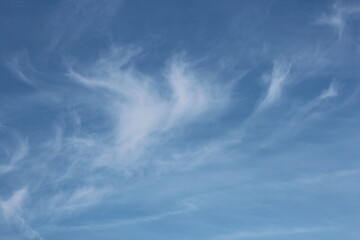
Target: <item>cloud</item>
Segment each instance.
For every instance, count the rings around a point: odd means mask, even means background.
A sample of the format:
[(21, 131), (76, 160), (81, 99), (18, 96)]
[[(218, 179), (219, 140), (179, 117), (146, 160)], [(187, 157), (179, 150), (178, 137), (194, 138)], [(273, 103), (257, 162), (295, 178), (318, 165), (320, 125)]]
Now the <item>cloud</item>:
[(31, 227), (22, 216), (21, 214), (23, 210), (23, 206), (26, 196), (27, 198), (28, 192), (27, 188), (23, 188), (14, 192), (13, 194), (8, 200), (0, 202), (0, 208), (7, 223), (10, 224), (15, 224), (21, 231), (26, 239), (36, 239), (41, 240), (43, 239), (40, 234)]
[[(29, 148), (28, 139), (22, 137), (18, 134), (13, 131), (9, 131), (10, 133), (8, 140), (10, 142), (12, 142), (11, 139), (15, 140), (15, 141), (14, 145), (10, 145), (6, 146), (4, 145), (5, 150), (10, 154), (9, 159), (7, 164), (1, 165), (0, 166), (0, 174), (8, 173), (9, 172), (15, 169), (16, 169), (18, 163), (26, 157), (29, 151)], [(13, 146), (15, 145), (16, 147)]]
[[(288, 148), (300, 145), (294, 135), (311, 126), (312, 121), (324, 117), (338, 101), (327, 101), (341, 93), (338, 82), (333, 81), (325, 90), (309, 100), (307, 93), (286, 94), (297, 83), (302, 84), (304, 78), (315, 77), (327, 67), (327, 61), (332, 62), (331, 55), (307, 46), (298, 49), (311, 49), (311, 54), (302, 52), (294, 58), (287, 56), (291, 61), (280, 61), (276, 56), (266, 56), (274, 60), (269, 71), (261, 67), (247, 70), (241, 81), (251, 78), (254, 72), (268, 72), (262, 79), (267, 83), (263, 90), (252, 84), (233, 83), (231, 91), (243, 101), (231, 97), (227, 81), (243, 69), (237, 69), (240, 64), (233, 60), (230, 67), (225, 63), (221, 68), (221, 72), (205, 59), (204, 64), (180, 54), (167, 58), (162, 63), (143, 69), (147, 52), (138, 47), (124, 47), (115, 45), (91, 63), (66, 63), (66, 72), (52, 65), (47, 76), (55, 81), (41, 81), (26, 54), (15, 57), (9, 66), (19, 79), (41, 91), (51, 88), (53, 93), (61, 97), (59, 101), (48, 101), (49, 97), (42, 93), (37, 98), (50, 103), (36, 111), (31, 111), (34, 117), (26, 118), (26, 132), (32, 136), (20, 138), (7, 163), (0, 168), (3, 173), (17, 168), (24, 158), (29, 157), (22, 171), (35, 196), (31, 207), (22, 208), (28, 191), (15, 192), (2, 206), (9, 213), (13, 211), (12, 219), (29, 232), (25, 235), (41, 238), (25, 221), (25, 216), (31, 216), (46, 227), (52, 225), (61, 227), (64, 222), (88, 221), (96, 224), (70, 227), (65, 230), (100, 229), (154, 222), (195, 211), (197, 206), (185, 203), (173, 208), (165, 208), (160, 204), (173, 204), (184, 191), (188, 195), (205, 194), (217, 187), (221, 189), (219, 195), (229, 194), (227, 186), (242, 187), (238, 171), (261, 171), (263, 148), (274, 157), (269, 160), (269, 165), (278, 160), (276, 146), (286, 142), (282, 147), (290, 160), (297, 154), (289, 153)], [(64, 1), (53, 25), (55, 33), (50, 48), (52, 53), (67, 44), (74, 44), (80, 39), (85, 40), (88, 32), (104, 24), (116, 10), (116, 6), (109, 1), (81, 1), (76, 3)], [(272, 237), (311, 232), (314, 228), (262, 228), (251, 231), (237, 231), (214, 239), (238, 239)], [(103, 210), (109, 202), (122, 209), (129, 205), (146, 209), (135, 217), (108, 215), (99, 220), (92, 211)], [(331, 25), (342, 34), (349, 17), (343, 12), (332, 15), (326, 15), (321, 24)], [(312, 176), (293, 180), (290, 187), (325, 181), (329, 176)], [(279, 178), (284, 174), (294, 174), (291, 164), (279, 168)], [(20, 109), (27, 109), (35, 103), (34, 99), (15, 105)], [(241, 208), (237, 194), (235, 201), (223, 208), (229, 213), (234, 205)], [(211, 206), (211, 201), (222, 202), (222, 196), (204, 200), (203, 205)], [(161, 185), (161, 181), (168, 182), (176, 174), (181, 175), (175, 184)], [(155, 181), (149, 194), (143, 194), (150, 186), (141, 183)], [(254, 200), (251, 194), (243, 194), (245, 203)], [(136, 197), (129, 195), (129, 188), (136, 188)], [(335, 175), (350, 176), (358, 172), (345, 172)], [(235, 169), (231, 176), (221, 168)], [(263, 58), (254, 60), (250, 62), (263, 62)], [(318, 89), (317, 83), (312, 83), (313, 89)], [(270, 46), (266, 54), (273, 54)], [(289, 173), (283, 173), (281, 169), (289, 169)], [(214, 214), (222, 214), (217, 207)], [(205, 209), (201, 216), (209, 216)], [(45, 129), (38, 133), (39, 125)], [(262, 195), (254, 189), (252, 194)], [(230, 212), (226, 217), (234, 217)], [(132, 214), (130, 207), (125, 209)], [(255, 58), (259, 55), (253, 50)], [(29, 142), (32, 148), (29, 152)]]
[(325, 99), (335, 97), (338, 95), (338, 86), (337, 82), (333, 81), (330, 85), (329, 88), (322, 92), (319, 98), (321, 99)]
[(339, 40), (342, 37), (345, 26), (345, 20), (343, 10), (337, 5), (335, 5), (334, 8), (333, 14), (323, 14), (321, 17), (317, 22), (318, 24), (327, 25), (333, 28), (337, 33)]
[(59, 3), (56, 7), (56, 11), (52, 12), (53, 17), (48, 24), (51, 39), (50, 44), (48, 47), (49, 50), (54, 50), (59, 47), (75, 43), (80, 38), (90, 32), (94, 31), (98, 34), (101, 33), (105, 33), (108, 28), (108, 23), (118, 8), (122, 1), (104, 0), (95, 1), (87, 0), (80, 0), (75, 2), (70, 0), (66, 0)]
[[(134, 66), (135, 57), (139, 54), (139, 50), (135, 48), (113, 48), (109, 53), (104, 55), (92, 66), (88, 67), (89, 71), (76, 70), (70, 66), (67, 76), (84, 86), (97, 91), (99, 103), (106, 109), (107, 117), (113, 129), (112, 136), (115, 146), (110, 152), (114, 153), (116, 159), (122, 159), (122, 164), (127, 165), (131, 163), (131, 156), (135, 157), (142, 153), (149, 146), (155, 146), (156, 142), (161, 143), (161, 139), (169, 137), (179, 129), (198, 121), (205, 121), (216, 117), (227, 104), (227, 90), (204, 72), (200, 72), (192, 63), (182, 56), (176, 56), (167, 62), (160, 74), (154, 75), (145, 74), (138, 70)], [(114, 159), (107, 154), (101, 159)]]
[[(327, 105), (325, 100), (336, 97), (338, 93), (338, 85), (336, 82), (332, 82), (329, 87), (322, 92), (319, 96), (309, 101), (299, 104), (293, 104), (290, 108), (285, 111), (285, 113), (278, 118), (275, 117), (277, 124), (273, 125), (270, 131), (265, 131), (257, 142), (256, 149), (261, 148), (269, 148), (284, 143), (284, 140), (295, 139), (298, 134), (315, 123), (324, 119), (334, 111), (338, 109), (338, 105)], [(264, 118), (256, 116), (251, 118), (252, 124), (250, 130), (258, 128)], [(250, 133), (250, 138), (253, 133)]]
[(294, 235), (303, 234), (320, 231), (324, 229), (318, 228), (305, 228), (297, 227), (295, 228), (275, 228), (267, 230), (245, 231), (240, 231), (217, 237), (213, 238), (215, 240), (232, 240), (245, 239), (260, 238), (276, 236), (289, 235)]
[(332, 13), (328, 14), (322, 14), (322, 16), (318, 19), (316, 23), (319, 24), (323, 25), (327, 25), (333, 28), (336, 32), (338, 36), (338, 39), (341, 39), (344, 33), (346, 27), (347, 21), (348, 21), (352, 18), (360, 13), (360, 6), (356, 5), (352, 6), (345, 6), (338, 4), (334, 4), (333, 6)]
[(105, 196), (109, 195), (112, 191), (108, 188), (97, 188), (93, 186), (85, 186), (76, 189), (72, 191), (60, 192), (50, 198), (49, 203), (48, 207), (49, 213), (54, 219), (58, 218), (76, 213), (80, 211), (96, 204), (100, 202)]
[(96, 230), (116, 228), (120, 226), (134, 225), (139, 224), (150, 222), (158, 221), (168, 217), (190, 213), (197, 210), (197, 206), (190, 202), (185, 200), (181, 201), (181, 206), (177, 209), (156, 214), (144, 216), (128, 219), (121, 219), (105, 222), (94, 224), (85, 225), (71, 226), (61, 227), (54, 229), (57, 230)]
[(1, 203), (1, 207), (6, 218), (10, 218), (14, 215), (16, 215), (16, 212), (21, 211), (22, 207), (22, 204), (27, 194), (27, 190), (28, 189), (24, 188), (14, 192), (12, 196), (6, 201), (2, 201)]
[(198, 74), (182, 59), (175, 58), (170, 62), (166, 77), (170, 85), (172, 96), (170, 110), (170, 117), (168, 125), (172, 125), (179, 121), (193, 118), (212, 109), (216, 111), (220, 101), (224, 101), (226, 97), (221, 98), (219, 92), (214, 88), (219, 86), (206, 85), (211, 84), (209, 80), (207, 83)]
[(295, 189), (298, 191), (301, 189), (308, 191), (312, 189), (318, 193), (323, 190), (330, 185), (333, 188), (338, 186), (343, 187), (343, 183), (348, 181), (353, 179), (350, 179), (354, 177), (358, 178), (360, 175), (360, 169), (344, 169), (342, 170), (330, 171), (324, 172), (324, 171), (311, 174), (302, 174), (298, 177), (288, 180), (284, 181), (272, 182), (267, 182), (259, 184), (249, 185), (254, 188), (260, 187), (258, 188), (263, 189), (270, 189), (286, 191), (287, 190)]
[(291, 64), (287, 62), (279, 61), (275, 61), (273, 65), (273, 67), (271, 75), (265, 76), (265, 80), (269, 82), (269, 87), (268, 87), (266, 95), (259, 105), (258, 110), (262, 110), (275, 103), (279, 100), (282, 94), (283, 89), (288, 79), (291, 68)]
[(312, 184), (316, 184), (323, 183), (326, 181), (334, 181), (338, 182), (343, 178), (345, 178), (359, 175), (360, 174), (360, 170), (358, 169), (349, 169), (345, 170), (339, 170), (334, 172), (324, 173), (319, 174), (310, 176), (304, 176), (289, 183), (291, 185), (297, 185), (306, 184), (304, 185)]
[(26, 51), (21, 51), (11, 57), (10, 59), (5, 62), (7, 66), (17, 78), (26, 84), (31, 86), (38, 89), (40, 82), (34, 79), (33, 74), (36, 71), (32, 64), (30, 64), (28, 54)]

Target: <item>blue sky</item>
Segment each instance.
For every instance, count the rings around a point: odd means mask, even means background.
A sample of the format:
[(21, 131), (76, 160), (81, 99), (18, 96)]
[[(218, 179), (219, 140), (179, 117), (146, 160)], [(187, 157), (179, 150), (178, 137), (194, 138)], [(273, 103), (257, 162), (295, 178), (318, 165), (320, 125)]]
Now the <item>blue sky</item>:
[(32, 239), (43, 240), (77, 239), (202, 240), (293, 239), (358, 240), (360, 217), (360, 123), (360, 88), (360, 4), (356, 1), (271, 0), (267, 1), (163, 0), (154, 1), (136, 0), (87, 0), (71, 1), (9, 0), (0, 2), (0, 53), (0, 240)]

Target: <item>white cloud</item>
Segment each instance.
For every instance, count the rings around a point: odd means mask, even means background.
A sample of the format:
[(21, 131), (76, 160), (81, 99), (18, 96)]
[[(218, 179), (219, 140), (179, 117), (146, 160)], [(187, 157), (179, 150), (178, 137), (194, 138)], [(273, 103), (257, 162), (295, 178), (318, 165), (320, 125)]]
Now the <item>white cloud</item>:
[(345, 30), (347, 22), (348, 21), (353, 17), (359, 14), (360, 12), (360, 6), (342, 6), (336, 3), (333, 7), (332, 13), (330, 14), (323, 14), (317, 21), (318, 24), (327, 25), (331, 27), (335, 30), (337, 34), (339, 39), (341, 39)]
[(266, 77), (269, 82), (269, 86), (265, 97), (261, 102), (257, 110), (261, 110), (269, 106), (279, 100), (282, 94), (283, 89), (288, 78), (291, 68), (291, 64), (286, 62), (276, 61), (274, 63), (272, 72), (270, 76), (266, 76)]
[(16, 169), (16, 165), (23, 159), (26, 157), (29, 151), (29, 147), (28, 140), (24, 138), (13, 132), (12, 131), (13, 138), (16, 140), (17, 146), (9, 146), (9, 149), (7, 149), (8, 152), (12, 153), (7, 164), (5, 165), (0, 165), (0, 174), (9, 172), (15, 169)]
[(102, 55), (98, 61), (92, 66), (88, 67), (89, 71), (77, 71), (70, 67), (67, 75), (79, 83), (97, 91), (98, 96), (96, 104), (101, 104), (106, 111), (107, 118), (112, 125), (113, 150), (106, 151), (105, 157), (99, 158), (102, 164), (112, 159), (121, 159), (120, 164), (126, 167), (133, 162), (132, 159), (141, 154), (149, 145), (154, 146), (161, 141), (161, 136), (170, 136), (178, 129), (196, 121), (213, 118), (220, 112), (226, 104), (228, 99), (227, 92), (224, 88), (208, 75), (199, 71), (188, 61), (183, 57), (178, 56), (171, 59), (160, 73), (152, 75), (142, 73), (135, 68), (133, 61), (139, 50), (135, 48), (118, 48), (114, 47), (108, 55)]
[(111, 193), (111, 190), (108, 188), (97, 188), (93, 186), (86, 186), (73, 190), (75, 191), (62, 192), (58, 193), (51, 198), (49, 206), (48, 205), (49, 214), (55, 218), (74, 213), (78, 212), (84, 209), (94, 205), (101, 201), (103, 198)]
[(344, 17), (343, 12), (337, 5), (335, 5), (333, 14), (326, 14), (322, 15), (320, 19), (316, 22), (319, 24), (328, 25), (332, 27), (337, 33), (339, 39), (342, 37), (345, 25), (345, 21)]
[(10, 218), (14, 215), (16, 215), (16, 212), (21, 211), (22, 207), (22, 204), (27, 194), (27, 190), (28, 189), (24, 188), (14, 192), (13, 194), (8, 200), (4, 201), (1, 202), (1, 207), (6, 218)]
[[(115, 228), (121, 226), (133, 225), (162, 220), (163, 219), (172, 216), (180, 215), (190, 213), (197, 210), (197, 206), (194, 204), (185, 200), (184, 200), (182, 201), (181, 202), (181, 206), (177, 209), (156, 214), (125, 219), (120, 219), (106, 222), (102, 222), (97, 224), (85, 225), (81, 225), (75, 226), (65, 227), (66, 230), (91, 230), (108, 229)], [(56, 229), (61, 231), (61, 228)]]
[(66, 0), (57, 4), (54, 12), (51, 13), (52, 17), (48, 24), (48, 29), (51, 34), (50, 44), (48, 48), (49, 50), (53, 50), (61, 46), (73, 43), (91, 30), (95, 28), (97, 32), (105, 32), (108, 28), (107, 24), (112, 18), (122, 1), (104, 0), (95, 1), (83, 0), (74, 1)]
[(23, 51), (16, 54), (11, 58), (7, 61), (6, 65), (13, 73), (18, 79), (31, 86), (35, 88), (39, 88), (39, 82), (34, 79), (32, 75), (32, 73), (36, 72), (36, 71), (33, 66), (29, 63), (28, 57), (28, 53), (25, 51)]
[(25, 239), (36, 239), (40, 240), (42, 239), (41, 235), (30, 226), (22, 216), (21, 214), (23, 210), (23, 206), (26, 196), (27, 198), (28, 192), (26, 188), (22, 188), (14, 192), (13, 194), (8, 200), (0, 202), (0, 208), (7, 223), (10, 224), (15, 224), (21, 231)]
[[(60, 95), (69, 96), (66, 100), (57, 101), (36, 111), (30, 111), (31, 117), (22, 115), (14, 124), (30, 133), (29, 138), (32, 148), (30, 152), (27, 138), (22, 138), (7, 165), (0, 168), (0, 172), (8, 172), (30, 154), (31, 160), (23, 165), (22, 173), (29, 178), (29, 185), (41, 203), (33, 201), (34, 209), (23, 209), (28, 192), (23, 189), (15, 192), (8, 200), (1, 202), (1, 210), (14, 222), (22, 226), (28, 237), (41, 238), (25, 221), (28, 212), (33, 214), (36, 221), (49, 220), (49, 225), (62, 225), (57, 220), (83, 221), (82, 216), (74, 217), (78, 213), (107, 204), (107, 197), (117, 195), (110, 201), (124, 208), (124, 202), (150, 210), (133, 218), (110, 220), (119, 217), (114, 215), (87, 219), (91, 222), (101, 221), (100, 228), (128, 225), (160, 220), (172, 216), (176, 216), (196, 210), (196, 206), (190, 204), (164, 210), (162, 205), (178, 199), (181, 191), (189, 195), (209, 192), (215, 186), (226, 193), (228, 185), (243, 186), (239, 179), (239, 169), (245, 167), (241, 171), (259, 171), (265, 162), (261, 157), (268, 153), (275, 156), (266, 164), (279, 163), (277, 151), (261, 151), (266, 144), (277, 144), (286, 139), (292, 148), (300, 144), (294, 139), (290, 139), (295, 132), (309, 127), (310, 114), (319, 116), (325, 108), (318, 107), (324, 101), (339, 95), (339, 86), (334, 82), (313, 100), (304, 104), (295, 105), (293, 95), (287, 98), (289, 104), (280, 109), (278, 114), (255, 114), (278, 104), (283, 106), (287, 88), (297, 76), (296, 71), (309, 73), (313, 67), (319, 72), (319, 66), (325, 66), (324, 61), (332, 62), (331, 56), (324, 53), (311, 52), (300, 59), (307, 63), (299, 67), (299, 62), (275, 61), (266, 79), (268, 84), (252, 115), (245, 115), (253, 110), (246, 106), (242, 109), (235, 105), (241, 102), (234, 99), (234, 106), (223, 119), (216, 119), (228, 103), (228, 90), (211, 73), (200, 69), (195, 63), (182, 56), (173, 57), (161, 68), (142, 71), (136, 60), (143, 57), (139, 48), (113, 47), (108, 54), (101, 55), (96, 63), (83, 66), (69, 66), (67, 75), (59, 77), (59, 66), (47, 70), (54, 81), (51, 87), (51, 82), (39, 81), (36, 74), (25, 58), (17, 58), (10, 65), (14, 73), (24, 82), (37, 88), (44, 85)], [(69, 43), (87, 32), (97, 18), (101, 21), (114, 12), (112, 1), (107, 2), (105, 8), (97, 8), (104, 2), (84, 1), (73, 3), (66, 0), (63, 6), (69, 8), (65, 14), (59, 13), (57, 20), (60, 29), (54, 29), (53, 50), (63, 44)], [(300, 234), (315, 230), (311, 228), (271, 228), (252, 231), (238, 231), (218, 238), (221, 239), (237, 239), (275, 237), (281, 235)], [(322, 23), (333, 26), (342, 36), (348, 17), (343, 10), (323, 18)], [(192, 170), (206, 163), (215, 163), (185, 174), (181, 172), (177, 184), (162, 186), (161, 182), (166, 182), (182, 170)], [(253, 100), (258, 90), (244, 84), (246, 90), (242, 92), (235, 86), (236, 95)], [(293, 183), (305, 185), (326, 180), (329, 176), (310, 176)], [(53, 131), (45, 132), (52, 137), (45, 137), (36, 130), (44, 126), (44, 133), (55, 119), (62, 121)], [(225, 76), (234, 76), (240, 63), (232, 63), (231, 71), (227, 65), (222, 67)], [(136, 188), (138, 197), (131, 196), (123, 201), (124, 189)], [(139, 187), (134, 186), (142, 181), (147, 183), (154, 181), (151, 191), (144, 194), (151, 184)], [(131, 179), (124, 177), (123, 171), (138, 170)], [(23, 100), (17, 109), (23, 109), (34, 106)], [(79, 111), (69, 121), (69, 110), (78, 107)], [(338, 176), (353, 176), (357, 171), (339, 172)], [(212, 201), (233, 207), (220, 197)], [(233, 175), (222, 172), (222, 168), (235, 170)], [(218, 121), (213, 125), (200, 124), (214, 119)], [(194, 177), (208, 171), (214, 172), (205, 177)], [(249, 170), (250, 160), (254, 160), (256, 167)], [(246, 123), (237, 130), (234, 122)], [(254, 197), (243, 195), (245, 200), (252, 201)], [(290, 148), (288, 159), (296, 155)], [(49, 97), (39, 95), (42, 101), (48, 101)], [(208, 214), (209, 208), (195, 218)], [(164, 177), (155, 174), (159, 172), (169, 174)], [(56, 56), (50, 55), (51, 59), (58, 63)], [(295, 43), (293, 49), (303, 49)], [(67, 52), (59, 51), (60, 58)], [(149, 204), (149, 197), (154, 198), (153, 203)], [(234, 202), (237, 208), (243, 203)], [(296, 171), (290, 168), (288, 175)], [(237, 202), (241, 194), (234, 196)], [(201, 126), (193, 132), (187, 131)], [(246, 54), (240, 55), (246, 60)], [(283, 109), (291, 105), (292, 109)], [(107, 168), (96, 168), (101, 165)], [(269, 49), (268, 54), (274, 53)]]
[(267, 230), (246, 231), (240, 231), (217, 237), (213, 238), (215, 240), (234, 240), (243, 239), (260, 238), (276, 236), (287, 235), (293, 235), (309, 233), (323, 230), (320, 228), (304, 228), (298, 227), (296, 228), (275, 228)]
[(305, 176), (295, 180), (289, 183), (290, 185), (295, 184), (293, 185), (307, 184), (305, 185), (311, 184), (315, 184), (322, 183), (326, 181), (335, 181), (339, 182), (342, 178), (345, 178), (355, 176), (360, 174), (360, 170), (358, 169), (350, 169), (348, 170), (340, 170), (333, 172), (326, 173), (322, 173), (315, 175), (309, 176)]
[(175, 59), (170, 64), (169, 69), (166, 75), (170, 85), (172, 93), (172, 100), (170, 110), (170, 119), (168, 120), (170, 125), (187, 118), (195, 117), (207, 111), (213, 107), (218, 107), (216, 101), (221, 100), (215, 89), (205, 83), (204, 79), (203, 79), (193, 71), (189, 65), (181, 59)]
[(338, 95), (338, 84), (334, 81), (330, 84), (329, 88), (323, 91), (320, 96), (320, 99), (325, 99), (335, 97)]

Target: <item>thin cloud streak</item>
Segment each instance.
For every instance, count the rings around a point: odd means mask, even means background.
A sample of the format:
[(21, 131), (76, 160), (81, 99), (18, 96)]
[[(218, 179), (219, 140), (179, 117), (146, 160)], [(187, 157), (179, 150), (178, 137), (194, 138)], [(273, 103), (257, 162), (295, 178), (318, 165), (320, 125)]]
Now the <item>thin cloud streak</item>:
[(3, 174), (10, 172), (16, 169), (19, 163), (20, 162), (28, 155), (29, 151), (29, 146), (28, 139), (24, 138), (15, 132), (5, 128), (2, 132), (6, 132), (9, 131), (9, 143), (12, 137), (15, 142), (15, 147), (10, 145), (5, 147), (5, 144), (4, 146), (5, 150), (12, 156), (7, 157), (9, 158), (6, 164), (0, 165), (0, 175)]
[(4, 217), (7, 224), (16, 224), (20, 229), (24, 235), (27, 239), (36, 239), (41, 240), (43, 239), (40, 234), (31, 227), (22, 216), (21, 214), (23, 210), (23, 206), (25, 199), (28, 195), (28, 191), (25, 187), (14, 192), (12, 196), (7, 200), (3, 201), (0, 201), (0, 207), (2, 214), (3, 218)]
[(212, 239), (217, 240), (229, 240), (248, 239), (252, 239), (276, 236), (289, 235), (294, 235), (310, 233), (315, 232), (322, 231), (325, 229), (319, 228), (304, 228), (298, 227), (296, 228), (276, 228), (268, 230), (246, 231), (241, 231), (222, 236), (216, 237)]
[(184, 201), (183, 200), (182, 205), (179, 209), (162, 213), (130, 219), (116, 220), (103, 223), (84, 225), (77, 226), (73, 226), (55, 227), (54, 230), (57, 231), (74, 231), (83, 230), (92, 231), (116, 228), (120, 226), (124, 226), (142, 224), (150, 222), (158, 221), (168, 217), (186, 214), (196, 211), (198, 207), (191, 203)]

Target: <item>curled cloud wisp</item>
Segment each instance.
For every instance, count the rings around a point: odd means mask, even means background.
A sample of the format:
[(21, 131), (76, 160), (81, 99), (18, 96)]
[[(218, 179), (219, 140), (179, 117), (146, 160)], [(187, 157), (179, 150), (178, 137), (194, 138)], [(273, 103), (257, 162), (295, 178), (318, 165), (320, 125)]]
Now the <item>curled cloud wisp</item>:
[(99, 59), (89, 72), (83, 73), (78, 72), (73, 69), (69, 70), (68, 76), (83, 85), (95, 89), (99, 89), (99, 100), (109, 114), (108, 118), (112, 123), (113, 130), (112, 137), (115, 145), (112, 151), (115, 155), (111, 158), (123, 163), (128, 164), (129, 153), (141, 153), (150, 145), (154, 146), (155, 137), (166, 137), (169, 133), (199, 120), (203, 120), (205, 116), (215, 117), (227, 103), (226, 94), (221, 97), (220, 92), (224, 93), (219, 84), (208, 79), (203, 79), (193, 66), (185, 59), (177, 57), (169, 61), (165, 68), (162, 81), (166, 83), (167, 89), (160, 91), (159, 76), (150, 76), (142, 73), (131, 66), (134, 54), (126, 50), (117, 51)]

